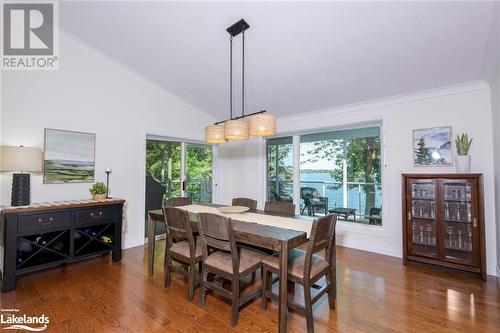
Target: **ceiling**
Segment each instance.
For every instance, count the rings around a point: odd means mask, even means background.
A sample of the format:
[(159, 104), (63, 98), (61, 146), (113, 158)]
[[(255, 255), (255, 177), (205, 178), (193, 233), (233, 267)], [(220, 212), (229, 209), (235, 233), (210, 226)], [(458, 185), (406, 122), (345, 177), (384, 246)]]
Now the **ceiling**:
[[(265, 109), (281, 116), (339, 106), (421, 90), (477, 80), (487, 80), (489, 62), (499, 59), (498, 48), (490, 46), (494, 19), (493, 10), (500, 6), (490, 2), (143, 2), (87, 2), (72, 1), (60, 3), (60, 26), (63, 31), (81, 40), (166, 90), (220, 119), (227, 118), (229, 111), (229, 36), (224, 29), (243, 17), (251, 26), (246, 35), (246, 113)], [(240, 59), (241, 37), (235, 37), (235, 112), (241, 112)]]

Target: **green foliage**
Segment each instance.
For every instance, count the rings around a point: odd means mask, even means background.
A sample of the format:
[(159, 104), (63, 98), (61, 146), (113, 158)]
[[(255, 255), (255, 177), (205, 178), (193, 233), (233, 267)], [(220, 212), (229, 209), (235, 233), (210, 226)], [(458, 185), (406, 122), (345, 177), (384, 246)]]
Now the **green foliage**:
[[(152, 140), (147, 140), (146, 155), (146, 174), (152, 177), (158, 182), (166, 186), (166, 192), (165, 194), (167, 198), (180, 196), (181, 162), (181, 144), (176, 142), (168, 142)], [(213, 154), (210, 146), (193, 145), (188, 144), (186, 150), (186, 166), (188, 189), (188, 196), (192, 197), (194, 201), (211, 201), (212, 171)], [(169, 164), (170, 166), (170, 178), (169, 175)]]
[(455, 140), (456, 147), (458, 156), (459, 155), (463, 155), (461, 156), (468, 155), (468, 154), (471, 144), (473, 140), (471, 137), (469, 140), (469, 137), (467, 133), (463, 133), (463, 134), (457, 136)]
[(268, 197), (270, 197), (270, 192), (272, 191), (278, 194), (284, 199), (291, 198), (293, 193), (293, 165), (291, 164), (292, 144), (280, 144), (278, 145), (268, 145), (267, 149), (268, 159)]
[(102, 182), (98, 182), (94, 184), (89, 188), (89, 192), (92, 194), (104, 194), (107, 192), (107, 188), (105, 184)]
[(381, 150), (380, 137), (360, 137), (358, 138), (336, 139), (332, 140), (313, 142), (313, 148), (306, 152), (307, 161), (312, 162), (323, 160), (332, 160), (339, 167), (332, 171), (332, 177), (339, 182), (343, 182), (343, 166), (344, 160), (347, 167), (347, 182), (355, 182), (368, 183), (362, 186), (366, 195), (365, 200), (365, 215), (369, 215), (369, 210), (375, 206), (375, 192), (376, 187), (375, 183), (381, 183)]
[(420, 138), (419, 142), (417, 144), (418, 148), (415, 149), (416, 162), (419, 164), (430, 164), (432, 161), (432, 155), (429, 149), (426, 145), (425, 140), (424, 138)]

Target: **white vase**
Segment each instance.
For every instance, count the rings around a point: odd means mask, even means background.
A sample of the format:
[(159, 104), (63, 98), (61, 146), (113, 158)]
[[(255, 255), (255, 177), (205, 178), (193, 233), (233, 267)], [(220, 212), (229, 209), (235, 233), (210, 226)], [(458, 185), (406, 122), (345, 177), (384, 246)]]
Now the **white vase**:
[(457, 155), (456, 158), (456, 169), (457, 173), (470, 173), (471, 167), (471, 159), (470, 155)]

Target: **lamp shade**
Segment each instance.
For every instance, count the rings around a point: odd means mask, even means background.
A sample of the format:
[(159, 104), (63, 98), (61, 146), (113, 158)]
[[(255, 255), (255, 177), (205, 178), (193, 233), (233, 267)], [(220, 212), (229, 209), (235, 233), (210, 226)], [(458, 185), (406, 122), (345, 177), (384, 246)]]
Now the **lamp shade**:
[(270, 136), (275, 135), (276, 131), (276, 119), (274, 115), (266, 113), (263, 113), (254, 115), (249, 118), (249, 135), (254, 136)]
[(208, 143), (215, 144), (219, 144), (224, 143), (227, 141), (225, 138), (224, 126), (218, 125), (211, 125), (206, 127), (205, 128), (205, 141)]
[(249, 138), (248, 131), (248, 123), (244, 121), (238, 120), (229, 120), (225, 122), (225, 138), (229, 140), (234, 140), (236, 141), (241, 140), (246, 140)]
[(7, 172), (42, 172), (42, 151), (40, 148), (17, 146), (0, 146), (0, 171)]

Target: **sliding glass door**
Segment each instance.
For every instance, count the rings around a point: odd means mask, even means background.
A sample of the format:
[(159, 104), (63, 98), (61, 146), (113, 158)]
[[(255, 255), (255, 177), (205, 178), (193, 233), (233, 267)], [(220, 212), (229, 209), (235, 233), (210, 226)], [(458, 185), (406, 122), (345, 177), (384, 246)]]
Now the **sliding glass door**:
[[(146, 145), (145, 196), (145, 218), (147, 222), (147, 211), (163, 208), (165, 200), (175, 197), (187, 196), (192, 198), (194, 202), (203, 202), (208, 203), (212, 202), (212, 180), (213, 148), (209, 145), (197, 144), (171, 140), (163, 140), (160, 138), (147, 138)], [(164, 229), (158, 225), (157, 234), (164, 234)], [(146, 234), (147, 232), (147, 223), (146, 224)]]
[(186, 144), (186, 181), (184, 187), (185, 195), (192, 198), (193, 202), (212, 203), (212, 175), (213, 151), (211, 146), (196, 144)]

